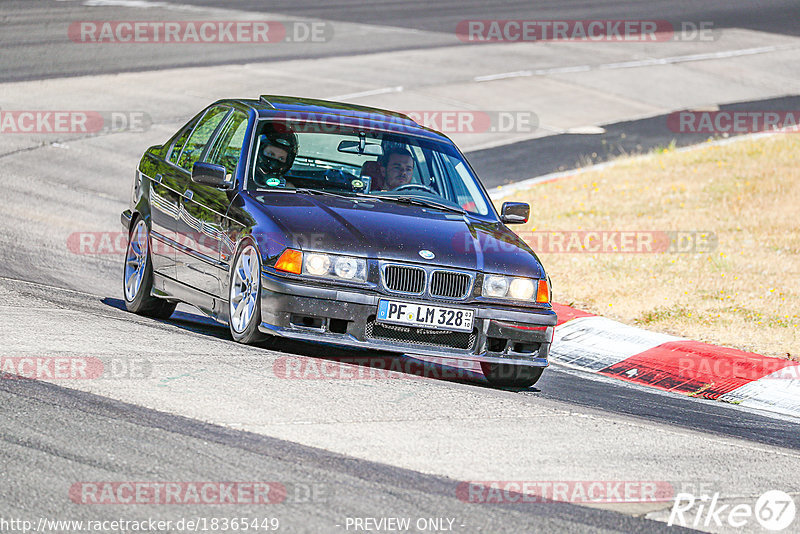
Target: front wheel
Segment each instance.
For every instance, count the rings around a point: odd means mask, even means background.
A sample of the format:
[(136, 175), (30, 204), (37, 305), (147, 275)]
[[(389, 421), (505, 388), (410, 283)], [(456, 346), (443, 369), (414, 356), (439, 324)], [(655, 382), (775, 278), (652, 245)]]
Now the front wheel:
[(139, 217), (129, 234), (128, 245), (126, 251), (123, 281), (123, 291), (126, 308), (133, 313), (161, 319), (168, 319), (175, 310), (177, 304), (151, 295), (153, 283), (153, 270), (150, 252), (150, 240), (148, 227), (144, 219)]
[(229, 300), (229, 326), (232, 337), (235, 341), (246, 344), (253, 344), (264, 340), (266, 336), (258, 330), (261, 319), (260, 305), (261, 301), (260, 289), (261, 277), (261, 267), (259, 254), (251, 242), (245, 242), (238, 252), (234, 261), (230, 279)]
[(543, 373), (544, 368), (509, 364), (481, 363), (481, 367), (484, 375), (487, 380), (492, 387), (517, 388), (529, 388), (537, 382)]

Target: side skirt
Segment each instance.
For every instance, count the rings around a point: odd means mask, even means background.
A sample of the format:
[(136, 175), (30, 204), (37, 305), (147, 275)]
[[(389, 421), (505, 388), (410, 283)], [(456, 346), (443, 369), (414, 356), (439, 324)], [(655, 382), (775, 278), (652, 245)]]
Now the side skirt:
[(228, 301), (196, 289), (170, 277), (154, 272), (153, 275), (153, 287), (151, 294), (156, 297), (183, 302), (195, 306), (203, 313), (222, 324), (228, 325)]

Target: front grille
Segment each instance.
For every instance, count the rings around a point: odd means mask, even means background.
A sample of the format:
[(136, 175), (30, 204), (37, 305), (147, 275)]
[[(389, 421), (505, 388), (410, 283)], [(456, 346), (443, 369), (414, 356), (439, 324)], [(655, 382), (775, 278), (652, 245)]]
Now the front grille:
[(470, 289), (471, 281), (471, 277), (464, 273), (449, 271), (434, 271), (431, 278), (430, 289), (430, 294), (435, 297), (454, 298), (458, 299), (463, 298), (467, 295)]
[(390, 265), (385, 268), (385, 282), (387, 289), (397, 292), (411, 294), (420, 294), (424, 292), (426, 275), (423, 268), (395, 265)]
[(366, 324), (365, 333), (367, 338), (427, 346), (446, 347), (465, 350), (470, 350), (474, 348), (477, 337), (476, 329), (471, 332), (453, 332), (395, 325), (380, 324), (375, 322), (375, 317), (371, 316)]

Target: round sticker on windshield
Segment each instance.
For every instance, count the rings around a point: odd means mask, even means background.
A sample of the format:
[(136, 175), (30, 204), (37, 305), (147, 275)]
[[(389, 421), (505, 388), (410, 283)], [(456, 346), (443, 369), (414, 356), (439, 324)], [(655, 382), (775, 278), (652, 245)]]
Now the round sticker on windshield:
[(279, 186), (281, 182), (279, 179), (275, 178), (271, 178), (266, 181), (266, 183), (267, 185), (272, 187)]
[(360, 180), (353, 180), (351, 183), (352, 187), (355, 189), (360, 189), (364, 187), (364, 182)]

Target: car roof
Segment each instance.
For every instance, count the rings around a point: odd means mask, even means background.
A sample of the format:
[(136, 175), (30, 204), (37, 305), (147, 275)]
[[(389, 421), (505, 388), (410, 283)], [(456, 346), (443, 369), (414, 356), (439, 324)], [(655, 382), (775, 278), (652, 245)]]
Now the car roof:
[(259, 100), (239, 99), (237, 101), (255, 110), (261, 118), (290, 118), (294, 120), (332, 122), (350, 126), (359, 126), (371, 129), (404, 133), (452, 143), (447, 137), (440, 133), (417, 123), (405, 114), (383, 109), (341, 102), (279, 95), (262, 95)]

